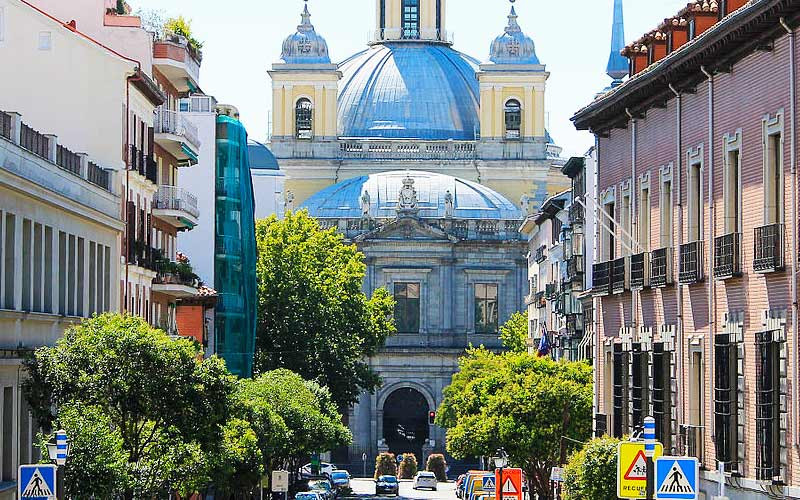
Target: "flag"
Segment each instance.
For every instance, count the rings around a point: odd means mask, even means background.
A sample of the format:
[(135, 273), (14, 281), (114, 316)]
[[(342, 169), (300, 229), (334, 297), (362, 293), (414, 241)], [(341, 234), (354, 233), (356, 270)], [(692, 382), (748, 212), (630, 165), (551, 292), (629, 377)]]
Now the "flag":
[(542, 334), (538, 348), (538, 356), (542, 357), (543, 356), (547, 356), (550, 352), (551, 346), (548, 332), (546, 326), (546, 324), (542, 323)]

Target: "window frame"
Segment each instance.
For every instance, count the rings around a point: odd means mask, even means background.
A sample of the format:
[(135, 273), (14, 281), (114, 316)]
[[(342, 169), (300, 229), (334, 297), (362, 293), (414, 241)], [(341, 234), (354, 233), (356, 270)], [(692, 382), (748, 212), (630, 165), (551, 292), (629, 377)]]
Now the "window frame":
[(640, 177), (639, 184), (637, 210), (637, 231), (638, 245), (642, 252), (650, 252), (652, 244), (652, 225), (651, 221), (652, 213), (652, 193), (651, 188), (650, 177), (649, 172)]
[[(507, 140), (521, 140), (523, 136), (523, 107), (520, 99), (516, 97), (510, 97), (504, 102), (503, 109), (503, 114), (504, 138)], [(517, 128), (509, 128), (510, 119), (516, 115), (517, 122), (516, 125)]]
[[(786, 219), (784, 211), (786, 202), (785, 189), (785, 146), (784, 113), (781, 108), (773, 118), (767, 115), (762, 119), (762, 153), (763, 169), (762, 173), (763, 195), (763, 225), (784, 224)], [(776, 195), (773, 208), (774, 213), (770, 213), (771, 209), (770, 204), (772, 195)], [(779, 154), (775, 154), (773, 141), (776, 136)], [(773, 178), (768, 186), (767, 180), (771, 177)]]
[[(659, 196), (659, 240), (660, 248), (669, 248), (673, 246), (674, 236), (674, 225), (673, 221), (674, 205), (674, 184), (672, 172), (672, 164), (661, 168)], [(668, 191), (665, 186), (669, 186)]]
[[(409, 40), (417, 40), (421, 38), (421, 8), (422, 0), (401, 0), (401, 38)], [(417, 19), (413, 19), (415, 13)]]
[[(395, 324), (398, 334), (415, 335), (420, 333), (421, 329), (421, 313), (422, 283), (418, 281), (397, 281), (392, 284), (393, 295), (395, 302), (394, 314)], [(417, 304), (415, 308), (412, 309), (416, 311), (416, 320), (411, 322), (405, 314), (410, 310), (409, 305)], [(409, 286), (416, 286), (417, 290), (417, 297), (408, 297), (408, 290)], [(405, 297), (399, 296), (398, 287), (405, 286)], [(412, 327), (416, 324), (416, 332)], [(401, 308), (403, 314), (398, 314)], [(402, 322), (397, 318), (402, 317)], [(404, 328), (409, 325), (409, 328)]]
[[(473, 286), (474, 314), (474, 329), (476, 334), (495, 334), (499, 332), (499, 301), (500, 287), (498, 283), (494, 282), (475, 282)], [(494, 288), (494, 297), (493, 322), (488, 319), (492, 299), (488, 293), (490, 288)], [(483, 304), (484, 317), (479, 320), (478, 316), (479, 312), (479, 304)], [(479, 288), (484, 289), (483, 296), (479, 296)]]
[[(705, 209), (703, 200), (704, 196), (704, 154), (703, 147), (701, 144), (698, 148), (687, 151), (687, 226), (686, 243), (690, 243), (703, 240), (704, 232), (704, 225)], [(695, 168), (697, 172), (696, 186), (692, 175)], [(693, 234), (693, 229), (696, 229), (696, 235)], [(692, 206), (696, 203), (696, 207)]]
[[(742, 171), (742, 130), (738, 129), (734, 134), (726, 134), (722, 137), (724, 143), (723, 207), (725, 234), (742, 233), (743, 224)], [(735, 165), (732, 164), (735, 157)]]
[[(315, 109), (313, 101), (309, 96), (300, 96), (295, 100), (294, 109), (294, 135), (297, 140), (312, 140), (314, 136), (314, 111)], [(300, 116), (299, 111), (301, 111), (308, 114), (308, 116)], [(303, 127), (301, 130), (301, 117), (303, 120)], [(301, 133), (301, 131), (306, 132), (308, 133)], [(307, 102), (307, 107), (305, 106)]]

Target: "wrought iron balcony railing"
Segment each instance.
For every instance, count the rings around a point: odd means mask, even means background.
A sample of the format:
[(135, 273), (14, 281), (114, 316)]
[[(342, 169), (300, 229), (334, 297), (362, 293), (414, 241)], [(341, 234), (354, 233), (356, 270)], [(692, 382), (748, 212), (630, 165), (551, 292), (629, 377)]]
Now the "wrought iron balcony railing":
[(582, 277), (584, 270), (584, 260), (583, 256), (578, 255), (574, 255), (567, 260), (567, 267), (566, 272), (568, 281), (573, 281), (577, 280)]
[(680, 245), (679, 256), (679, 282), (682, 284), (691, 284), (703, 281), (704, 241), (695, 241)]
[(714, 277), (718, 279), (725, 279), (735, 277), (741, 275), (741, 233), (730, 233), (715, 238), (714, 253)]
[(655, 288), (665, 286), (673, 283), (673, 248), (667, 247), (651, 251), (650, 262), (650, 286)]
[(683, 456), (696, 457), (702, 466), (703, 458), (703, 427), (700, 426), (684, 424), (680, 426), (681, 451)]
[(782, 270), (785, 264), (784, 245), (785, 247), (785, 226), (782, 224), (765, 225), (754, 229), (754, 252), (753, 267), (755, 272), (760, 273), (767, 273)]
[(646, 252), (645, 252), (630, 256), (630, 286), (631, 290), (640, 290), (650, 286), (650, 262), (651, 254)]
[(593, 283), (592, 288), (594, 296), (599, 296), (608, 295), (611, 291), (611, 276), (612, 262), (610, 261), (593, 264), (592, 281)]
[(629, 288), (628, 277), (629, 279), (628, 270), (628, 265), (626, 256), (613, 260), (611, 287), (611, 291), (615, 294), (622, 293)]
[(187, 190), (173, 186), (161, 185), (153, 200), (153, 209), (162, 209), (177, 210), (185, 212), (196, 218), (200, 216), (197, 197)]
[(535, 253), (535, 257), (534, 258), (535, 262), (539, 263), (542, 262), (546, 259), (545, 251), (546, 247), (543, 245), (539, 247), (538, 247)]

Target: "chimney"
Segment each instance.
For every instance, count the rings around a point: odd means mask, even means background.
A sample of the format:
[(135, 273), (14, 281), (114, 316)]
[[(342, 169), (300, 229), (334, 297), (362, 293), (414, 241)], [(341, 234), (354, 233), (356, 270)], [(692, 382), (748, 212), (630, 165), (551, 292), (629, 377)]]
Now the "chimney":
[(720, 18), (726, 16), (742, 7), (749, 2), (746, 0), (721, 0)]
[(668, 54), (677, 50), (688, 42), (688, 23), (685, 17), (678, 16), (665, 19), (663, 24), (658, 28), (666, 34), (666, 49)]
[(679, 15), (687, 18), (689, 27), (689, 39), (691, 40), (705, 32), (717, 23), (719, 19), (719, 10), (717, 0), (695, 0), (687, 4), (686, 8), (681, 11)]
[(648, 65), (659, 61), (667, 56), (667, 35), (662, 31), (657, 29), (649, 33), (643, 38), (644, 42), (648, 49)]
[(640, 40), (628, 46), (622, 51), (622, 55), (628, 58), (630, 62), (630, 72), (631, 76), (635, 75), (647, 68), (649, 64), (648, 53), (648, 47)]

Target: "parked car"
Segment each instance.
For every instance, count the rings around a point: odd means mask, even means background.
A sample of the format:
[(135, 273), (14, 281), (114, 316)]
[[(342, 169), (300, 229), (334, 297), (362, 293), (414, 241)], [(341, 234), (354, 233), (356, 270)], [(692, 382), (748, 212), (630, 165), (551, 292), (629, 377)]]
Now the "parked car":
[[(321, 462), (319, 474), (323, 476), (329, 477), (332, 472), (336, 469), (334, 465), (329, 463)], [(311, 477), (313, 476), (311, 467), (310, 463), (301, 467), (300, 472), (301, 476), (305, 478)]]
[(383, 494), (387, 495), (392, 494), (399, 497), (399, 484), (398, 480), (396, 476), (384, 475), (380, 476), (376, 482), (376, 495), (380, 495)]
[(334, 500), (336, 496), (336, 493), (333, 485), (329, 479), (316, 479), (308, 482), (308, 486), (309, 490), (318, 493), (322, 496), (322, 500)]
[(413, 486), (414, 490), (426, 488), (436, 491), (438, 487), (438, 482), (436, 477), (433, 472), (425, 471), (420, 471), (414, 476), (413, 481)]
[(330, 478), (334, 485), (338, 489), (345, 489), (350, 488), (350, 481), (351, 477), (348, 471), (344, 470), (335, 470), (331, 473)]
[(298, 492), (295, 496), (295, 500), (323, 500), (321, 495), (317, 492), (309, 491), (302, 492)]

